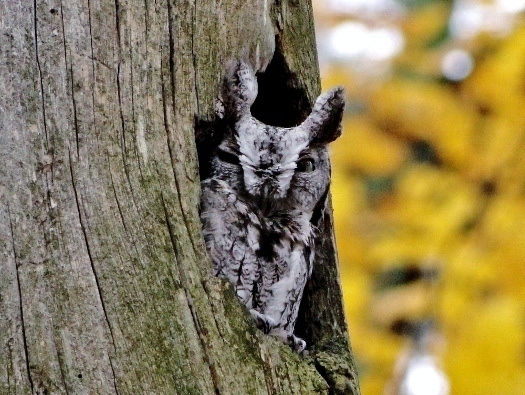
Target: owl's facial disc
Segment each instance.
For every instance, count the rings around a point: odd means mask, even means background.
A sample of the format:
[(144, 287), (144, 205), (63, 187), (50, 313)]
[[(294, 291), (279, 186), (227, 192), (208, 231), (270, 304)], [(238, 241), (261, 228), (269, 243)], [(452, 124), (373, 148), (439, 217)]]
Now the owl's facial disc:
[(274, 204), (286, 198), (291, 180), (294, 174), (300, 154), (309, 144), (309, 135), (301, 129), (295, 128), (286, 128), (274, 127), (262, 124), (252, 117), (243, 120), (235, 126), (238, 133), (236, 137), (240, 154), (239, 158), (243, 171), (246, 191), (258, 201), (264, 204), (266, 211)]

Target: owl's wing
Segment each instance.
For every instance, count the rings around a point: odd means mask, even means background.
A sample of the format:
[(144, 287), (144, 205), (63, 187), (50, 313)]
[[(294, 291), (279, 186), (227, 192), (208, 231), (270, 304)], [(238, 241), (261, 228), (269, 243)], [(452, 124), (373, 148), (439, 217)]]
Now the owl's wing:
[(202, 182), (201, 218), (203, 225), (203, 234), (210, 257), (213, 263), (213, 275), (226, 278), (232, 283), (239, 298), (248, 308), (252, 308), (253, 298), (260, 275), (260, 269), (256, 253), (259, 249), (260, 229), (261, 225), (258, 217), (249, 206), (238, 197), (236, 192), (223, 180), (209, 179)]

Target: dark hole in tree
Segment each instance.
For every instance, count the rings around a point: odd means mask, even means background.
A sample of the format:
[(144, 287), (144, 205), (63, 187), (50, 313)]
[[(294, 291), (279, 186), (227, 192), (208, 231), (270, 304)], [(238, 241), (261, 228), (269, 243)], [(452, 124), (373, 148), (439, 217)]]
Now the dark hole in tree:
[(311, 106), (304, 90), (301, 86), (296, 76), (290, 72), (280, 51), (276, 51), (274, 56), (264, 73), (257, 74), (258, 86), (258, 95), (251, 109), (252, 115), (262, 122), (273, 126), (292, 127), (298, 125), (304, 120), (311, 110)]

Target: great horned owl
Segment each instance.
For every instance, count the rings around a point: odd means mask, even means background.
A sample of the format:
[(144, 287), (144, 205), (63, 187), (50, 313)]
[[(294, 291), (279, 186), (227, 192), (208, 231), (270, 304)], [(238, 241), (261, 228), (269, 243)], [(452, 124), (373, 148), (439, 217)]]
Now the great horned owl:
[(344, 102), (343, 91), (338, 87), (318, 97), (311, 114), (298, 126), (289, 128), (269, 126), (251, 116), (250, 108), (257, 95), (257, 82), (253, 71), (245, 62), (239, 62), (225, 79), (221, 93), (222, 108), (220, 115), (227, 125), (224, 137), (211, 161), (211, 176), (202, 182), (201, 217), (205, 242), (212, 261), (214, 274), (231, 281), (239, 298), (264, 332), (276, 336), (300, 353), (306, 346), (306, 342), (293, 334), (305, 285), (311, 273), (314, 255), (314, 238), (320, 211), (324, 209), (330, 181), (330, 169), (327, 144), (340, 136)]

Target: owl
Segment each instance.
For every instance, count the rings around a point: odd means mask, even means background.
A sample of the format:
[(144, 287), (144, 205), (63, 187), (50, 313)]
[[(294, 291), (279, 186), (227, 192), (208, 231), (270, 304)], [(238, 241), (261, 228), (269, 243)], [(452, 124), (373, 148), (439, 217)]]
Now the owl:
[(326, 202), (330, 180), (330, 168), (327, 145), (341, 134), (341, 122), (344, 106), (343, 91), (340, 87), (327, 92), (318, 98), (310, 115), (298, 126), (286, 128), (267, 125), (251, 116), (250, 108), (257, 96), (258, 86), (254, 72), (247, 63), (238, 62), (225, 78), (220, 96), (222, 104), (218, 114), (226, 124), (224, 136), (211, 160), (211, 176), (202, 181), (201, 218), (207, 251), (213, 263), (213, 274), (228, 279), (232, 284), (239, 299), (247, 308), (261, 330), (279, 338), (300, 354), (305, 348), (306, 342), (293, 334), (305, 286), (311, 274), (314, 257), (314, 237)]

